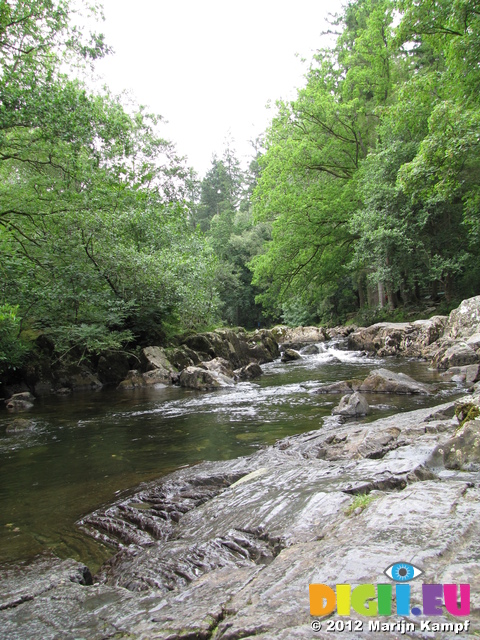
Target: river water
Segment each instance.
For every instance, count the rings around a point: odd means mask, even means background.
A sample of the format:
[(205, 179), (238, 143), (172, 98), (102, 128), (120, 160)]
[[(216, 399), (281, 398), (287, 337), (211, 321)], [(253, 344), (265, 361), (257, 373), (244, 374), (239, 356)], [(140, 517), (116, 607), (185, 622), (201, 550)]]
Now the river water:
[[(434, 384), (436, 389), (432, 396), (367, 395), (372, 411), (364, 420), (369, 421), (398, 412), (437, 404), (466, 390), (445, 381), (425, 363), (399, 358), (373, 358), (347, 349), (341, 340), (319, 345), (321, 352), (291, 363), (274, 362), (263, 366), (264, 376), (257, 381), (240, 383), (233, 388), (209, 392), (197, 392), (174, 387), (161, 387), (128, 391), (106, 390), (36, 400), (35, 409), (23, 414), (0, 413), (0, 562), (21, 561), (48, 549), (61, 557), (72, 557), (84, 562), (94, 570), (112, 554), (112, 550), (80, 533), (74, 524), (77, 519), (98, 507), (130, 492), (141, 482), (151, 480), (181, 467), (205, 460), (224, 460), (248, 454), (285, 436), (321, 428), (325, 421), (332, 422), (331, 411), (341, 396), (312, 393), (319, 383), (366, 377), (371, 370), (382, 367), (406, 373), (419, 381)], [(35, 423), (35, 430), (20, 434), (5, 434), (6, 426), (18, 416), (31, 418)]]

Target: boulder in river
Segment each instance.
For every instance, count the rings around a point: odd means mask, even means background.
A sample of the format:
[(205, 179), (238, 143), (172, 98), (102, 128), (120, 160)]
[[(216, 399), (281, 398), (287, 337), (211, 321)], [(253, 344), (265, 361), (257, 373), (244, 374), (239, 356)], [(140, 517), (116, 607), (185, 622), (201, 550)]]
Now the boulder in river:
[(199, 364), (201, 360), (199, 356), (196, 352), (185, 345), (181, 345), (183, 346), (164, 349), (165, 354), (169, 361), (179, 372), (188, 366), (194, 366)]
[(324, 394), (334, 394), (338, 393), (351, 394), (358, 391), (362, 393), (380, 393), (403, 394), (418, 394), (427, 395), (431, 392), (428, 386), (418, 382), (409, 376), (403, 373), (397, 373), (384, 368), (380, 368), (371, 372), (366, 379), (362, 381), (355, 379), (343, 381), (339, 381), (331, 384), (323, 384), (315, 389), (315, 393)]
[(420, 320), (410, 323), (399, 323), (385, 322), (377, 323), (366, 328), (359, 328), (348, 336), (348, 344), (350, 349), (363, 350), (376, 353), (381, 356), (395, 355), (420, 356), (425, 348), (433, 343), (442, 336), (447, 320), (447, 316), (435, 316), (426, 320)]
[(302, 358), (301, 354), (297, 351), (293, 349), (287, 348), (282, 352), (281, 359), (282, 362), (288, 362), (302, 359)]
[(235, 380), (244, 380), (255, 379), (261, 376), (263, 372), (260, 366), (256, 363), (252, 363), (234, 371), (234, 376)]
[(273, 328), (272, 332), (284, 349), (299, 349), (308, 345), (321, 342), (328, 340), (328, 336), (325, 329), (321, 327), (309, 326), (301, 326), (293, 328), (281, 325)]
[(339, 381), (334, 383), (328, 384), (323, 384), (319, 387), (315, 389), (315, 393), (322, 394), (337, 394), (341, 393), (345, 394), (349, 394), (353, 393), (358, 390), (363, 382), (362, 380), (351, 379), (353, 380)]
[(440, 369), (449, 369), (450, 367), (454, 367), (474, 364), (479, 362), (480, 358), (474, 350), (464, 342), (462, 341), (456, 343), (444, 350), (440, 350), (434, 357), (432, 361), (432, 365)]
[(340, 401), (339, 405), (332, 410), (332, 415), (339, 415), (345, 417), (351, 417), (364, 416), (369, 413), (369, 406), (367, 401), (363, 395), (355, 391), (353, 394), (343, 396)]
[(220, 373), (226, 377), (231, 378), (233, 377), (233, 371), (228, 360), (220, 357), (217, 357), (207, 362), (203, 362), (198, 365), (199, 367), (209, 371)]
[(62, 387), (70, 387), (73, 391), (84, 390), (94, 390), (101, 389), (103, 385), (95, 373), (86, 366), (82, 364), (69, 364), (58, 376), (58, 384)]
[(170, 362), (167, 357), (163, 348), (156, 346), (150, 346), (142, 349), (142, 359), (145, 371), (158, 370), (165, 372), (165, 378), (167, 379), (170, 373), (176, 373), (177, 371), (175, 367)]
[(417, 394), (428, 395), (430, 392), (429, 388), (425, 385), (416, 381), (408, 375), (401, 373), (393, 372), (387, 369), (381, 368), (371, 372), (367, 378), (363, 382), (358, 389), (360, 392), (375, 393), (412, 394)]
[(317, 344), (311, 344), (304, 347), (301, 351), (302, 355), (316, 355), (320, 353), (320, 349)]
[(204, 368), (191, 366), (185, 369), (180, 373), (179, 380), (180, 386), (198, 390), (210, 390), (233, 386), (234, 382), (232, 378), (228, 377), (217, 371), (210, 371)]
[(17, 418), (7, 425), (6, 429), (6, 433), (19, 433), (32, 430), (35, 426), (35, 421), (21, 418)]
[(127, 375), (130, 368), (130, 358), (127, 354), (116, 352), (105, 352), (99, 357), (97, 369), (98, 378), (102, 384), (114, 384), (118, 385)]
[(129, 371), (125, 379), (118, 385), (118, 389), (127, 390), (131, 390), (136, 388), (140, 388), (146, 386), (146, 382), (139, 370), (134, 369)]
[(15, 411), (21, 411), (30, 409), (34, 406), (35, 396), (29, 392), (23, 392), (12, 395), (12, 397), (5, 401), (6, 406), (8, 410)]

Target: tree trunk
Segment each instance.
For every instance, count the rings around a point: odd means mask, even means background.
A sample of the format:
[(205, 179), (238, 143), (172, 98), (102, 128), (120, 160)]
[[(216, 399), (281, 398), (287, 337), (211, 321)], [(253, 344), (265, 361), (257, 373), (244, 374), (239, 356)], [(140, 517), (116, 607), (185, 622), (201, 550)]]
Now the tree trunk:
[(384, 286), (383, 282), (378, 282), (378, 304), (379, 308), (383, 308), (385, 305), (385, 295)]
[(387, 285), (387, 289), (388, 307), (390, 311), (391, 311), (395, 310), (396, 306), (396, 302), (395, 295), (393, 289), (391, 285)]
[(363, 286), (363, 279), (361, 274), (360, 274), (357, 281), (358, 291), (359, 304), (360, 308), (361, 309), (365, 307), (365, 294)]

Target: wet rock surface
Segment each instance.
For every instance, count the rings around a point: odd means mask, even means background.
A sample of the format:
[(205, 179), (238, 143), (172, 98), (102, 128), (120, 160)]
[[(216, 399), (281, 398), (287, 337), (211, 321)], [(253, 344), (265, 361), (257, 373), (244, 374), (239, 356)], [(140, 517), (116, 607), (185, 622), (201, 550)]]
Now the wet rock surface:
[(19, 433), (31, 430), (35, 428), (35, 421), (31, 420), (19, 418), (14, 419), (6, 428), (6, 433)]
[[(184, 639), (295, 638), (332, 638), (331, 632), (312, 633), (308, 591), (308, 583), (380, 583), (386, 580), (383, 570), (393, 563), (407, 559), (424, 570), (421, 582), (472, 584), (470, 624), (479, 631), (480, 617), (480, 493), (478, 474), (468, 458), (458, 468), (445, 468), (454, 439), (464, 438), (465, 449), (473, 450), (467, 431), (459, 432), (453, 401), (428, 409), (421, 409), (368, 423), (333, 426), (287, 438), (251, 456), (224, 462), (208, 462), (180, 470), (160, 480), (140, 486), (137, 492), (83, 518), (79, 524), (85, 532), (111, 544), (118, 551), (92, 580), (86, 568), (78, 562), (41, 558), (32, 564), (10, 570), (0, 585), (0, 622), (3, 638), (93, 638)], [(369, 494), (374, 499), (362, 510), (348, 511), (358, 494)], [(366, 617), (352, 616), (364, 621), (364, 632), (342, 632), (342, 639), (369, 638)], [(420, 581), (412, 581), (412, 606), (422, 602)], [(450, 632), (437, 632), (434, 638), (451, 639)], [(473, 437), (478, 437), (477, 421), (470, 421)], [(382, 638), (397, 638), (396, 632), (383, 632)], [(448, 622), (448, 615), (440, 615), (435, 622)], [(478, 403), (478, 398), (466, 397), (462, 402)], [(408, 631), (406, 638), (425, 637)], [(387, 621), (402, 620), (393, 614)]]
[(180, 386), (197, 390), (207, 390), (227, 387), (234, 385), (234, 380), (217, 370), (211, 370), (198, 366), (189, 366), (180, 373), (179, 380)]
[(297, 351), (291, 348), (287, 348), (282, 352), (281, 359), (282, 362), (288, 362), (302, 359), (302, 358), (301, 354)]
[(326, 329), (322, 327), (308, 326), (301, 326), (292, 328), (282, 325), (280, 325), (271, 330), (277, 341), (281, 344), (284, 349), (293, 349), (297, 350), (312, 344), (323, 342), (329, 339), (329, 336)]
[(435, 368), (447, 370), (452, 367), (472, 365), (480, 362), (480, 295), (463, 301), (458, 308), (452, 311), (449, 316), (434, 316), (430, 319), (420, 320), (410, 323), (378, 323), (366, 328), (359, 328), (348, 336), (349, 348), (363, 350), (374, 353), (380, 356), (399, 355), (421, 357), (430, 361)]
[(9, 399), (5, 401), (6, 407), (11, 411), (24, 411), (30, 409), (34, 406), (35, 396), (29, 392), (22, 392), (12, 395)]
[(234, 376), (235, 380), (247, 380), (254, 379), (258, 378), (262, 376), (263, 372), (260, 366), (256, 363), (252, 363), (234, 371)]
[(409, 394), (414, 394), (429, 395), (431, 392), (429, 386), (418, 382), (404, 373), (394, 372), (384, 368), (378, 368), (370, 373), (364, 381), (355, 379), (335, 382), (331, 384), (323, 384), (315, 390), (315, 393), (326, 394), (339, 393), (350, 394), (354, 394), (358, 392), (365, 393), (380, 393), (404, 395)]
[(339, 405), (332, 410), (332, 414), (347, 417), (363, 416), (369, 414), (369, 406), (367, 401), (364, 396), (357, 392), (352, 393), (354, 394), (342, 396)]
[(383, 393), (406, 394), (417, 394), (428, 395), (430, 392), (428, 386), (418, 382), (404, 373), (394, 372), (384, 368), (381, 368), (371, 372), (367, 378), (363, 381), (358, 390), (364, 393)]

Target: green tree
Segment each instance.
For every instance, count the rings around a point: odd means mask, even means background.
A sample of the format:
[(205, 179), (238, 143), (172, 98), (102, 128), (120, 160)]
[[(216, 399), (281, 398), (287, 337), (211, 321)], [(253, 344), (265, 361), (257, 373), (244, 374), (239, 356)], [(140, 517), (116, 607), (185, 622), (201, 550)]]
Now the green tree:
[(176, 155), (173, 145), (157, 134), (161, 119), (140, 109), (130, 116), (117, 98), (106, 91), (93, 94), (81, 80), (72, 80), (63, 70), (65, 61), (77, 66), (106, 53), (102, 36), (94, 36), (85, 44), (71, 23), (72, 9), (68, 2), (41, 1), (30, 3), (20, 1), (0, 4), (0, 53), (3, 71), (0, 77), (0, 234), (3, 279), (0, 304), (18, 306), (23, 324), (52, 336), (62, 354), (74, 349), (86, 355), (119, 346), (132, 339), (146, 341), (180, 329), (204, 326), (216, 318), (215, 259), (203, 238), (188, 225), (192, 207), (186, 199), (191, 191), (191, 172)]
[[(335, 307), (343, 313), (354, 308), (357, 301), (355, 296), (338, 294), (346, 287), (355, 286), (349, 275), (349, 267), (356, 238), (350, 227), (350, 220), (361, 203), (356, 184), (357, 174), (362, 162), (376, 143), (378, 120), (377, 109), (389, 102), (394, 75), (392, 67), (396, 53), (391, 47), (393, 3), (387, 1), (365, 0), (349, 4), (336, 24), (343, 29), (334, 49), (321, 51), (316, 55), (304, 89), (299, 90), (297, 99), (290, 103), (278, 102), (278, 113), (266, 136), (267, 151), (263, 159), (263, 172), (256, 192), (254, 209), (257, 220), (272, 221), (272, 238), (265, 253), (253, 260), (254, 283), (266, 289), (259, 297), (275, 316), (281, 312), (281, 305), (288, 300), (289, 314), (294, 303), (298, 309), (311, 309), (310, 317), (321, 316)], [(324, 305), (329, 297), (332, 304)]]

